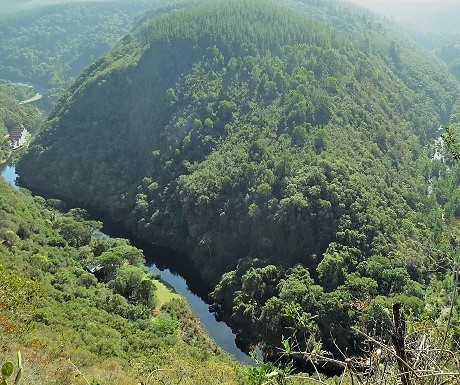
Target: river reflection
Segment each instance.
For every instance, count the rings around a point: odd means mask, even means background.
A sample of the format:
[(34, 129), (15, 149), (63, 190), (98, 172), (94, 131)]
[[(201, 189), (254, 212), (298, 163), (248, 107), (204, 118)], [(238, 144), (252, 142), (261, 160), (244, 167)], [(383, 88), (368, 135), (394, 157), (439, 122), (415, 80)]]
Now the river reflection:
[(2, 177), (6, 180), (6, 182), (16, 189), (20, 189), (19, 188), (16, 183), (16, 180), (18, 177), (15, 170), (15, 166), (13, 165), (3, 164), (5, 165), (0, 165), (0, 173)]
[(254, 364), (254, 360), (241, 351), (235, 344), (235, 336), (229, 327), (223, 322), (218, 322), (209, 310), (209, 305), (198, 296), (190, 291), (186, 281), (183, 277), (177, 274), (173, 273), (168, 269), (162, 270), (158, 269), (156, 265), (152, 264), (147, 266), (150, 271), (157, 273), (161, 276), (161, 279), (165, 281), (173, 287), (177, 293), (187, 298), (194, 314), (201, 322), (208, 333), (216, 342), (219, 346), (227, 352), (235, 356), (236, 359), (241, 362), (250, 364)]

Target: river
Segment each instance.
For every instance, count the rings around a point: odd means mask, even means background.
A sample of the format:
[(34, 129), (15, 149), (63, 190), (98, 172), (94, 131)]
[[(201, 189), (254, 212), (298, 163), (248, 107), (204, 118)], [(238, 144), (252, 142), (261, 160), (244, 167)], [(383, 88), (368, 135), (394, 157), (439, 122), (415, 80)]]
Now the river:
[[(232, 355), (240, 362), (250, 364), (254, 364), (254, 360), (237, 347), (235, 341), (235, 335), (229, 327), (223, 322), (217, 321), (213, 314), (209, 309), (209, 305), (203, 297), (205, 298), (207, 290), (203, 290), (203, 286), (194, 272), (188, 269), (187, 264), (182, 263), (178, 264), (179, 260), (177, 254), (172, 250), (143, 242), (137, 239), (131, 239), (133, 245), (137, 246), (143, 249), (147, 261), (146, 267), (151, 271), (159, 274), (162, 280), (166, 282), (173, 287), (176, 292), (186, 298), (190, 304), (191, 308), (195, 315), (200, 321), (208, 333), (221, 348)], [(17, 176), (14, 165), (0, 165), (0, 172), (2, 177), (17, 190), (19, 188), (16, 183)], [(121, 226), (103, 220), (105, 225), (103, 230), (108, 236), (130, 238), (126, 233)], [(181, 275), (177, 273), (177, 268), (187, 276), (187, 280)], [(186, 274), (188, 270), (190, 274)]]
[(3, 164), (5, 165), (0, 165), (0, 173), (2, 177), (6, 180), (6, 182), (16, 189), (18, 189), (18, 187), (16, 184), (16, 179), (18, 176), (15, 171), (15, 169), (14, 165), (7, 165)]

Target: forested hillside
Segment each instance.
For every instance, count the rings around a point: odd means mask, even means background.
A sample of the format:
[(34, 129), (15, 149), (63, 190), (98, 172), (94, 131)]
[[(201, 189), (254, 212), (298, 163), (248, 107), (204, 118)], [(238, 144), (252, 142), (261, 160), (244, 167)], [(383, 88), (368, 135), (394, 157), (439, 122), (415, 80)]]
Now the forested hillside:
[[(134, 1), (112, 0), (88, 2), (68, 1), (63, 4), (51, 0), (40, 2), (23, 2), (14, 5), (7, 1), (0, 1), (0, 35), (2, 43), (0, 49), (0, 163), (19, 156), (18, 152), (13, 154), (5, 137), (12, 128), (22, 123), (29, 133), (34, 134), (38, 131), (45, 117), (57, 100), (81, 71), (85, 67), (103, 54), (109, 52), (119, 39), (138, 22), (144, 10), (149, 8), (149, 15), (173, 10), (175, 5), (171, 4), (165, 8), (162, 0), (153, 1), (139, 0)], [(36, 95), (40, 96), (30, 105), (19, 103)]]
[(448, 67), (451, 73), (460, 81), (460, 34), (456, 33), (436, 32), (423, 32), (411, 30), (409, 33), (413, 39), (440, 58)]
[(456, 34), (444, 39), (443, 43), (438, 47), (436, 48), (435, 52), (442, 60), (446, 62), (450, 70), (460, 82), (460, 34)]
[(117, 41), (135, 25), (136, 19), (144, 10), (162, 3), (160, 0), (154, 1), (139, 0), (131, 1), (113, 1), (71, 2), (66, 4), (42, 6), (18, 12), (0, 15), (0, 36), (2, 43), (0, 47), (0, 78), (18, 82), (29, 82), (37, 85), (46, 90), (46, 98), (40, 103), (49, 110), (56, 100), (84, 68), (102, 55), (110, 51)]
[[(449, 123), (460, 85), (436, 58), (414, 46), (370, 16), (341, 11), (343, 6), (330, 1), (272, 2), (253, 0), (220, 0), (153, 18), (123, 38), (113, 51), (88, 67), (60, 100), (27, 155), (21, 161), (18, 168), (23, 183), (34, 189), (102, 209), (144, 238), (188, 254), (205, 281), (217, 286), (213, 296), (234, 326), (248, 341), (276, 344), (291, 325), (284, 309), (301, 309), (311, 318), (308, 327), (312, 344), (322, 342), (327, 349), (335, 350), (335, 345), (350, 352), (358, 351), (353, 325), (371, 330), (377, 325), (385, 325), (385, 307), (396, 297), (417, 315), (424, 311), (425, 290), (433, 277), (433, 267), (447, 255), (442, 245), (446, 219), (459, 211), (454, 177), (446, 182), (439, 170), (448, 168), (441, 160), (431, 160), (438, 125)], [(433, 307), (433, 319), (439, 315), (439, 304)], [(439, 270), (441, 281), (449, 264)]]
[[(146, 272), (141, 264), (143, 258), (142, 251), (132, 246), (124, 239), (111, 239), (96, 235), (101, 223), (85, 219), (85, 211), (73, 209), (66, 213), (57, 211), (53, 208), (62, 206), (61, 202), (14, 190), (0, 178), (0, 322), (1, 364), (7, 359), (14, 359), (17, 350), (21, 349), (24, 362), (22, 384), (90, 384), (137, 384), (149, 377), (149, 384), (164, 384), (161, 379), (176, 382), (182, 378), (184, 384), (237, 384), (240, 370), (234, 362), (220, 351), (204, 332), (192, 314), (184, 299), (175, 299), (165, 302), (157, 294), (157, 287), (162, 285), (155, 276)], [(101, 264), (103, 275), (98, 278), (83, 268), (89, 263)]]

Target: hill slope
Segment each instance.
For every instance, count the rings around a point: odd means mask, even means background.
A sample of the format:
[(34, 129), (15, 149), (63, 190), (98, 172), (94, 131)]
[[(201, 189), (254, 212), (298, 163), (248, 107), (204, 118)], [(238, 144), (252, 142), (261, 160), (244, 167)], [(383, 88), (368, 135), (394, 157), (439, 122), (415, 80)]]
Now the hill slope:
[(159, 1), (115, 1), (74, 2), (44, 6), (39, 6), (38, 2), (33, 2), (34, 8), (29, 10), (0, 16), (0, 34), (2, 41), (0, 49), (0, 77), (12, 81), (28, 82), (38, 86), (37, 92), (45, 93), (45, 98), (40, 102), (49, 111), (59, 97), (69, 86), (82, 69), (112, 48), (120, 38), (130, 30), (136, 22), (136, 17), (149, 7), (158, 7)]
[(460, 34), (457, 34), (450, 37), (444, 39), (444, 41), (435, 49), (435, 53), (443, 60), (445, 61), (453, 75), (460, 81)]
[[(131, 246), (127, 240), (97, 237), (94, 231), (102, 223), (83, 219), (81, 210), (74, 209), (65, 214), (52, 209), (58, 202), (12, 189), (0, 176), (0, 298), (2, 302), (0, 322), (0, 336), (2, 343), (2, 361), (13, 358), (16, 350), (21, 349), (24, 359), (24, 371), (22, 379), (23, 383), (58, 384), (86, 384), (90, 381), (100, 384), (136, 384), (149, 378), (150, 383), (178, 382), (185, 376), (184, 383), (216, 384), (237, 384), (239, 366), (216, 346), (205, 333), (184, 299), (174, 299), (157, 308), (153, 317), (151, 308), (156, 301), (156, 289), (147, 287), (147, 283), (161, 284), (141, 268), (142, 251)], [(113, 264), (117, 254), (131, 260), (118, 265), (112, 281), (99, 280), (84, 269), (85, 264), (103, 259)]]
[[(427, 195), (428, 182), (432, 175), (427, 147), (439, 124), (448, 122), (458, 91), (458, 83), (427, 53), (420, 54), (403, 39), (394, 38), (382, 25), (364, 17), (346, 13), (339, 23), (324, 23), (274, 2), (248, 1), (216, 1), (156, 18), (141, 25), (110, 53), (86, 69), (55, 108), (30, 151), (18, 165), (22, 181), (31, 188), (55, 194), (103, 209), (145, 238), (190, 254), (202, 277), (214, 285), (225, 272), (235, 269), (239, 260), (248, 256), (249, 263), (241, 263), (232, 277), (226, 277), (214, 295), (238, 321), (238, 329), (252, 328), (259, 321), (266, 325), (268, 314), (274, 317), (282, 304), (263, 310), (268, 299), (285, 297), (282, 302), (303, 303), (299, 293), (283, 293), (280, 281), (303, 280), (306, 292), (316, 291), (322, 310), (337, 302), (326, 295), (344, 296), (335, 292), (352, 277), (372, 280), (368, 294), (423, 296), (420, 285), (426, 283), (428, 260), (438, 258), (431, 245), (436, 243), (442, 227), (441, 210), (435, 194)], [(324, 340), (341, 333), (344, 341), (351, 337), (344, 330), (358, 318), (358, 314), (344, 316), (341, 326), (332, 330), (332, 324), (322, 330)], [(257, 294), (241, 278), (246, 272), (256, 271), (267, 290)], [(339, 17), (333, 2), (310, 1), (316, 6)], [(260, 339), (276, 339), (281, 335), (282, 323), (272, 320), (276, 331), (269, 338), (262, 329)], [(399, 273), (383, 277), (378, 275), (383, 268)], [(304, 266), (303, 271), (288, 270), (298, 262)], [(249, 295), (234, 303), (237, 292)], [(251, 309), (238, 307), (239, 303), (249, 304), (256, 303)], [(335, 311), (322, 312), (326, 320)], [(267, 263), (275, 263), (277, 267), (266, 269)]]

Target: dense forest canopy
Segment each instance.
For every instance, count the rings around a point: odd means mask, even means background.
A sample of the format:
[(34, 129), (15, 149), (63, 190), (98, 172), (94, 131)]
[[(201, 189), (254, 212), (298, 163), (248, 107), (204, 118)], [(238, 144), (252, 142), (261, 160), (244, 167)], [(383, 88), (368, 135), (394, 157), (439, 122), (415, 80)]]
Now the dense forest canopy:
[(459, 60), (460, 8), (455, 0), (445, 0), (437, 2), (418, 0), (407, 2), (391, 1), (370, 3), (359, 0), (354, 1), (359, 3), (385, 15), (391, 17), (393, 26), (406, 34), (414, 40), (433, 53), (446, 63), (449, 69), (458, 80), (460, 76), (459, 67)]
[[(140, 0), (130, 1), (113, 1), (69, 2), (65, 4), (52, 4), (57, 2), (50, 1), (20, 2), (15, 5), (4, 1), (0, 2), (0, 35), (2, 42), (0, 52), (0, 163), (20, 157), (21, 151), (12, 152), (6, 137), (13, 128), (22, 124), (33, 136), (39, 129), (45, 117), (55, 102), (85, 66), (110, 50), (123, 35), (139, 22), (141, 13), (148, 7), (150, 15), (155, 15), (160, 6), (161, 12), (170, 11), (174, 6), (163, 7), (163, 0), (153, 1)], [(8, 7), (9, 12), (3, 13), (1, 7)], [(20, 103), (28, 99), (31, 104)], [(36, 100), (29, 100), (35, 96)]]
[(164, 14), (147, 21), (129, 34), (108, 54), (88, 67), (60, 100), (18, 168), (24, 185), (107, 211), (115, 220), (123, 220), (130, 230), (151, 241), (188, 253), (204, 280), (216, 286), (214, 297), (239, 332), (251, 336), (251, 342), (277, 343), (289, 325), (283, 310), (287, 304), (314, 316), (310, 328), (312, 344), (319, 343), (334, 351), (332, 339), (342, 348), (357, 350), (356, 338), (350, 326), (358, 325), (371, 329), (384, 320), (388, 298), (399, 298), (417, 315), (423, 311), (425, 290), (433, 278), (432, 264), (444, 259), (447, 248), (443, 249), (445, 220), (459, 211), (455, 167), (433, 156), (438, 127), (459, 115), (459, 84), (440, 61), (374, 18), (330, 1), (270, 2), (255, 0), (220, 0)]
[(460, 81), (460, 33), (428, 32), (423, 32), (412, 30), (408, 31), (412, 38), (437, 56), (445, 63), (452, 74)]

